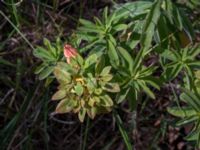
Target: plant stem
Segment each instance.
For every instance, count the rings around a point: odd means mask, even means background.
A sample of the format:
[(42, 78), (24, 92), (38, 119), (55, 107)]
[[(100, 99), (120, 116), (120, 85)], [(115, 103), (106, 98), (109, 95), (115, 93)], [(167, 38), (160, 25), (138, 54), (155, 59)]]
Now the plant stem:
[(90, 119), (89, 121), (89, 117), (87, 117), (86, 127), (84, 135), (83, 144), (83, 146), (82, 150), (86, 150), (86, 147), (88, 135), (89, 123)]
[(114, 116), (114, 117), (116, 120), (119, 130), (124, 141), (127, 148), (127, 150), (133, 150), (133, 148), (130, 141), (128, 134), (125, 129), (121, 119), (118, 113), (114, 110), (113, 112)]

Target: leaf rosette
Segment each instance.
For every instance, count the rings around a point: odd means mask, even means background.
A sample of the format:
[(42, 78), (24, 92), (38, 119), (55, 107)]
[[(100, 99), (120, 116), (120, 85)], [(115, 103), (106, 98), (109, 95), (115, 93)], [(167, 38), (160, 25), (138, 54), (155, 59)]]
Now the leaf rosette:
[(93, 119), (97, 114), (106, 113), (111, 111), (114, 104), (110, 94), (111, 93), (120, 92), (119, 84), (112, 82), (113, 75), (111, 73), (111, 66), (100, 67), (101, 60), (96, 63), (98, 59), (96, 53), (87, 57), (84, 61), (80, 54), (70, 60), (70, 64), (63, 62), (58, 63), (54, 70), (54, 74), (56, 78), (59, 83), (58, 90), (52, 97), (52, 100), (60, 100), (56, 108), (55, 113), (66, 113), (70, 112), (77, 113), (80, 121), (83, 122), (86, 114)]

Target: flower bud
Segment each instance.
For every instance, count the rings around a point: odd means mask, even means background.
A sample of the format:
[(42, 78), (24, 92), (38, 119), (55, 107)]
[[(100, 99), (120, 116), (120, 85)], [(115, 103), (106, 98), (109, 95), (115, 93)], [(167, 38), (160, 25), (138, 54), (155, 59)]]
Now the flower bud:
[(64, 47), (64, 55), (66, 58), (68, 65), (70, 62), (70, 60), (73, 56), (73, 58), (78, 54), (77, 50), (70, 45), (66, 44)]

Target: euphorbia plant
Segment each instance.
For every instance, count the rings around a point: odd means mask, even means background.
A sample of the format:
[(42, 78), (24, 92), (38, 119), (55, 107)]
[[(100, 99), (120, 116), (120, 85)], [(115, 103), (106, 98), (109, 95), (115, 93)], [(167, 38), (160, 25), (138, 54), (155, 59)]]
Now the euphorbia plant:
[(59, 83), (58, 91), (53, 95), (52, 100), (61, 100), (58, 105), (56, 109), (56, 113), (64, 113), (71, 112), (78, 113), (79, 121), (83, 122), (86, 114), (93, 119), (97, 114), (109, 112), (112, 110), (113, 105), (113, 101), (109, 93), (118, 92), (120, 91), (119, 86), (117, 83), (112, 82), (113, 75), (110, 72), (111, 66), (100, 67), (100, 63), (102, 63), (98, 58), (96, 54), (90, 55), (84, 59), (78, 54), (76, 50), (69, 45), (65, 45), (64, 50), (64, 54), (67, 60), (67, 63), (63, 62), (58, 62), (54, 70), (54, 74)]
[[(71, 35), (73, 35), (69, 42), (71, 44), (64, 45), (62, 49), (60, 44), (49, 44), (47, 52), (43, 49), (39, 47), (35, 52), (35, 56), (42, 59), (43, 63), (41, 67), (37, 69), (37, 73), (40, 74), (40, 79), (51, 77), (56, 78), (59, 83), (58, 89), (51, 99), (55, 100), (59, 100), (55, 113), (64, 113), (71, 112), (78, 113), (79, 120), (83, 123), (86, 114), (92, 119), (98, 114), (109, 112), (125, 100), (129, 100), (129, 106), (133, 111), (137, 104), (142, 92), (151, 98), (156, 99), (155, 89), (159, 90), (161, 85), (166, 84), (181, 75), (188, 82), (180, 83), (181, 86), (189, 87), (189, 90), (195, 91), (193, 85), (199, 85), (199, 77), (198, 72), (194, 73), (200, 66), (197, 57), (200, 51), (199, 47), (192, 47), (187, 46), (195, 36), (190, 23), (181, 10), (176, 7), (176, 5), (169, 0), (155, 0), (155, 2), (144, 1), (132, 2), (122, 5), (115, 5), (116, 9), (110, 15), (107, 8), (103, 11), (102, 19), (94, 17), (94, 22), (82, 19), (80, 19), (81, 26)], [(128, 137), (123, 128), (121, 119), (116, 117), (117, 122), (127, 147), (130, 150), (132, 149), (129, 142)], [(154, 63), (148, 64), (148, 60), (151, 59), (151, 55), (158, 59)], [(194, 81), (191, 77), (196, 73), (196, 78)], [(75, 34), (76, 39), (71, 40)]]

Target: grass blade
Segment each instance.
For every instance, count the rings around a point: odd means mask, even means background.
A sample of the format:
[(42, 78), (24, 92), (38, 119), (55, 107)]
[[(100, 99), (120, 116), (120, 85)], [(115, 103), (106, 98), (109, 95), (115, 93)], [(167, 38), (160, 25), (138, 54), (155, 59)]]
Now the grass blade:
[(31, 48), (33, 51), (34, 49), (34, 48), (32, 44), (30, 42), (18, 28), (5, 14), (0, 10), (0, 15), (2, 15), (11, 25), (19, 34)]
[(116, 120), (117, 124), (121, 134), (127, 148), (127, 150), (133, 150), (130, 140), (128, 134), (125, 129), (123, 125), (122, 121), (119, 115), (115, 110), (114, 112), (114, 116)]

